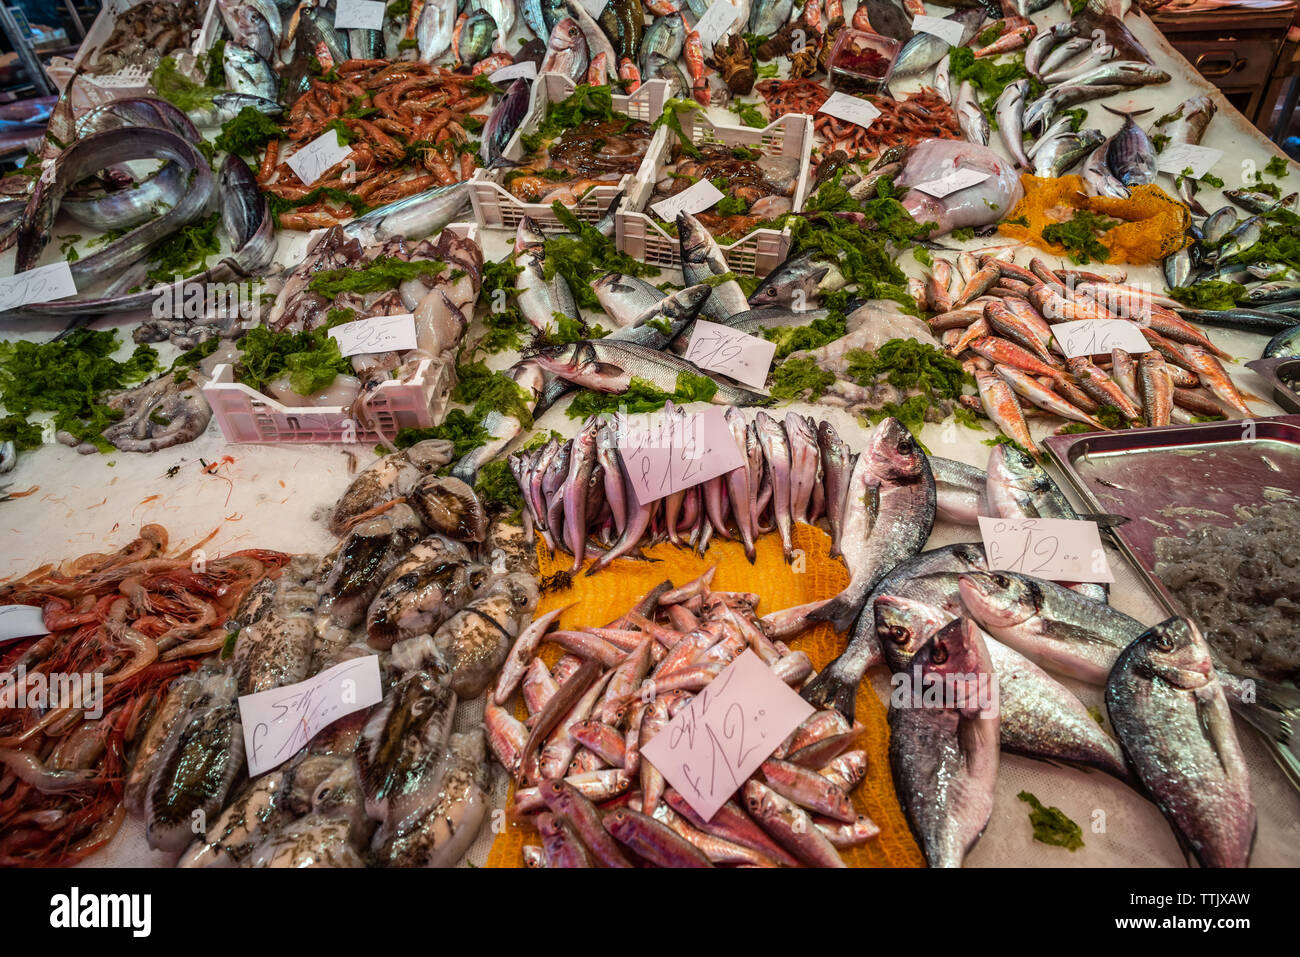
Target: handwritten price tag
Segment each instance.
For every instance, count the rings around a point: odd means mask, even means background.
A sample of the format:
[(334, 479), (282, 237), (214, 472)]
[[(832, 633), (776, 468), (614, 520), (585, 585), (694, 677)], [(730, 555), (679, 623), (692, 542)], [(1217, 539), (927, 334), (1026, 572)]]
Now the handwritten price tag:
[(372, 655), (343, 662), (303, 682), (238, 698), (250, 776), (255, 777), (281, 764), (303, 747), (322, 729), (342, 716), (379, 703), (383, 697), (377, 656)]
[(1201, 178), (1225, 155), (1222, 150), (1185, 143), (1169, 144), (1157, 157), (1157, 166), (1160, 171), (1175, 176), (1181, 175), (1186, 168), (1191, 168), (1193, 178)]
[(489, 80), (493, 83), (501, 83), (505, 81), (518, 79), (533, 80), (537, 75), (537, 64), (530, 60), (501, 68), (490, 75)]
[(368, 29), (377, 30), (382, 29), (385, 15), (385, 3), (374, 0), (337, 0), (334, 26), (338, 29)]
[(580, 0), (581, 6), (594, 18), (598, 18), (603, 11), (609, 0)]
[(28, 304), (55, 300), (76, 295), (77, 291), (68, 262), (61, 261), (49, 265), (36, 268), (0, 279), (0, 312)]
[(42, 608), (23, 605), (0, 606), (0, 642), (35, 636), (48, 634), (49, 630), (45, 626)]
[(1144, 353), (1151, 348), (1137, 324), (1127, 320), (1078, 320), (1053, 324), (1050, 330), (1067, 357), (1087, 356), (1108, 354), (1113, 348), (1119, 348), (1131, 353)]
[(964, 34), (964, 27), (960, 22), (926, 15), (916, 15), (912, 22), (912, 28), (914, 32), (924, 32), (943, 39), (951, 46), (961, 46)]
[(369, 354), (396, 351), (406, 351), (417, 348), (417, 340), (413, 314), (399, 314), (397, 315), (372, 317), (341, 324), (330, 329), (328, 334), (338, 342), (341, 354), (345, 357), (361, 354)]
[(881, 112), (868, 101), (842, 92), (835, 92), (823, 103), (819, 111), (865, 128), (870, 126)]
[(638, 504), (646, 506), (659, 499), (746, 465), (720, 407), (711, 407), (698, 412), (688, 412), (679, 417), (653, 413), (632, 417), (620, 417), (618, 444), (625, 464), (633, 478), (633, 488)]
[(959, 168), (954, 170), (926, 183), (918, 184), (913, 188), (939, 199), (987, 180), (991, 175), (990, 173), (968, 168)]
[(719, 191), (708, 179), (703, 179), (683, 191), (653, 205), (652, 210), (665, 222), (675, 222), (678, 214), (682, 212), (693, 214), (711, 208), (726, 195)]
[(710, 56), (716, 42), (725, 36), (736, 20), (739, 10), (726, 0), (716, 0), (696, 24), (695, 29), (699, 32), (705, 56)]
[(777, 343), (739, 332), (727, 326), (703, 320), (697, 320), (684, 358), (703, 368), (721, 373), (754, 388), (762, 389), (774, 357)]
[(310, 185), (320, 178), (322, 174), (347, 158), (352, 154), (352, 148), (339, 142), (337, 132), (333, 130), (328, 130), (320, 136), (293, 153), (286, 161), (294, 172), (305, 185)]
[(789, 734), (815, 712), (813, 708), (771, 672), (752, 651), (746, 650), (680, 712), (641, 750), (644, 755), (703, 818), (710, 820), (717, 811)]
[(1082, 582), (1114, 582), (1114, 577), (1109, 567), (1096, 522), (1061, 519), (1005, 519), (980, 516), (979, 521), (990, 570), (1011, 571), (1055, 581)]

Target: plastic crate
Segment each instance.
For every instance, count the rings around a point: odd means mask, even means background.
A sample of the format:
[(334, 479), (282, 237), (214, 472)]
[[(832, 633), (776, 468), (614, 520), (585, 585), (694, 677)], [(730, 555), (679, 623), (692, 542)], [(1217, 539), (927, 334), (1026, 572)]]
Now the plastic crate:
[[(681, 115), (683, 133), (697, 146), (712, 144), (758, 148), (767, 155), (798, 156), (800, 164), (791, 211), (801, 211), (809, 189), (813, 132), (812, 118), (805, 114), (786, 114), (762, 129), (716, 124), (691, 110)], [(643, 165), (629, 195), (630, 201), (616, 215), (616, 236), (619, 250), (643, 262), (664, 267), (681, 267), (679, 239), (665, 232), (645, 209), (677, 139), (665, 128), (659, 131), (664, 135), (653, 143), (649, 155), (652, 162)], [(786, 259), (791, 241), (791, 232), (788, 226), (782, 230), (758, 229), (729, 245), (719, 245), (731, 269), (739, 274), (763, 277)]]
[[(75, 114), (80, 114), (117, 99), (157, 95), (150, 83), (150, 72), (133, 65), (111, 74), (93, 75), (83, 73), (78, 77), (73, 90), (72, 106)], [(112, 33), (118, 16), (144, 0), (118, 0), (104, 4), (73, 59), (53, 58), (47, 72), (61, 93), (70, 81)], [(191, 52), (196, 56), (211, 47), (221, 26), (215, 0), (209, 0), (198, 32), (191, 45)]]
[[(525, 216), (532, 218), (543, 230), (567, 231), (555, 216), (549, 204), (523, 202), (507, 191), (499, 182), (508, 170), (477, 169), (471, 178), (471, 198), (476, 220), (481, 227), (514, 230)], [(574, 93), (575, 85), (561, 74), (541, 74), (534, 83), (528, 113), (502, 154), (510, 161), (521, 161), (525, 153), (520, 137), (537, 129), (544, 118), (549, 104), (562, 101)], [(661, 116), (668, 89), (667, 80), (646, 81), (635, 93), (626, 96), (613, 94), (613, 110), (649, 124)], [(593, 188), (574, 206), (568, 207), (578, 219), (594, 223), (602, 217), (614, 197), (621, 191), (630, 193), (634, 179), (646, 173), (648, 160), (644, 159), (637, 174), (625, 174), (618, 182)]]
[[(288, 444), (377, 442), (381, 433), (391, 440), (402, 428), (423, 428), (437, 425), (433, 409), (435, 398), (455, 386), (455, 364), (453, 358), (422, 359), (410, 382), (385, 381), (372, 391), (364, 409), (365, 424), (352, 417), (351, 410), (341, 406), (291, 407), (234, 380), (234, 368), (228, 364), (216, 365), (211, 381), (201, 389), (228, 443)], [(479, 234), (477, 223), (462, 223), (446, 226), (449, 231), (477, 242)]]

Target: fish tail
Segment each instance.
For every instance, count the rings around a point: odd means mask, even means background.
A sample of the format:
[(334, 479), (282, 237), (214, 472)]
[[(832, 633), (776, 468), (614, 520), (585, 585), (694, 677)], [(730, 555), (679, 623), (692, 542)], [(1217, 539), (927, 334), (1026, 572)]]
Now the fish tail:
[(829, 600), (820, 608), (810, 613), (809, 618), (813, 620), (830, 622), (837, 632), (845, 632), (853, 622), (860, 610), (861, 605), (840, 595)]
[(1274, 740), (1290, 746), (1296, 741), (1296, 732), (1300, 725), (1300, 691), (1268, 680), (1229, 675), (1224, 683), (1224, 690), (1233, 709), (1251, 724)]
[(1105, 104), (1099, 104), (1106, 110), (1114, 115), (1125, 118), (1129, 118), (1146, 114), (1154, 108), (1147, 108), (1139, 110), (1125, 111), (1115, 109)]
[(819, 710), (837, 709), (851, 723), (854, 719), (855, 704), (857, 685), (844, 682), (833, 674), (833, 668), (829, 667), (820, 673), (804, 687), (800, 694), (802, 698)]

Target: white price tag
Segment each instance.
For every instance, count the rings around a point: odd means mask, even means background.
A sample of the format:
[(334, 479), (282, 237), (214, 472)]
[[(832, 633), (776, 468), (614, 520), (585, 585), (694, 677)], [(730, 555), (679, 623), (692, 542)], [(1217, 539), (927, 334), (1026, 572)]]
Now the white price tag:
[(881, 112), (867, 100), (840, 92), (835, 92), (824, 102), (819, 111), (865, 128), (870, 126)]
[(678, 214), (682, 212), (695, 214), (711, 207), (726, 196), (708, 180), (701, 180), (684, 190), (650, 207), (665, 222), (675, 222)]
[(309, 742), (319, 731), (339, 718), (381, 702), (383, 694), (377, 655), (372, 655), (346, 661), (302, 682), (238, 698), (250, 777), (255, 777), (272, 769), (290, 758)]
[(653, 413), (634, 416), (619, 416), (616, 439), (624, 463), (630, 474), (637, 503), (645, 507), (659, 499), (739, 468), (746, 464), (720, 407), (712, 406), (697, 412), (687, 412), (679, 417)]
[(753, 388), (763, 389), (776, 349), (776, 342), (743, 333), (724, 325), (700, 319), (695, 322), (690, 342), (684, 357), (701, 368), (721, 373)]
[(417, 339), (413, 314), (399, 314), (386, 316), (376, 316), (341, 324), (329, 329), (329, 335), (338, 342), (341, 354), (345, 357), (362, 354), (370, 354), (394, 351), (402, 352), (417, 348)]
[(1160, 171), (1177, 177), (1190, 167), (1194, 178), (1202, 178), (1225, 154), (1221, 150), (1185, 143), (1169, 144), (1157, 157), (1157, 166)]
[(786, 685), (749, 649), (743, 652), (642, 748), (643, 759), (651, 762), (704, 820), (709, 820), (771, 753), (814, 712), (812, 706)]
[(335, 29), (358, 29), (379, 30), (383, 28), (386, 4), (377, 0), (337, 0), (334, 23)]
[(1112, 349), (1118, 348), (1133, 354), (1142, 354), (1152, 349), (1136, 323), (1127, 320), (1113, 319), (1087, 319), (1051, 324), (1051, 332), (1067, 358), (1109, 354)]
[(724, 37), (736, 21), (738, 13), (738, 9), (726, 0), (716, 0), (694, 26), (699, 33), (706, 58), (710, 55), (716, 42)]
[(990, 571), (1011, 571), (1053, 581), (1107, 583), (1114, 581), (1095, 522), (1063, 519), (1008, 519), (978, 516)]
[(912, 26), (913, 32), (923, 32), (943, 39), (951, 46), (961, 46), (964, 35), (964, 27), (960, 22), (943, 18), (917, 14), (913, 19)]
[(537, 75), (537, 64), (530, 59), (521, 63), (517, 63), (500, 69), (490, 75), (489, 80), (493, 83), (501, 83), (505, 81), (518, 79), (533, 80)]
[(23, 605), (0, 606), (0, 642), (35, 636), (48, 634), (49, 632), (44, 623), (43, 610), (39, 607)]
[(987, 180), (991, 175), (990, 173), (968, 168), (959, 168), (929, 182), (918, 184), (913, 188), (939, 199)]
[(331, 129), (299, 149), (287, 158), (286, 162), (303, 183), (309, 186), (320, 178), (322, 174), (349, 157), (352, 153), (352, 148), (339, 142), (337, 132)]
[(581, 6), (594, 18), (598, 18), (603, 11), (609, 0), (580, 0)]
[(51, 301), (77, 295), (77, 291), (68, 261), (60, 261), (0, 279), (0, 312), (28, 304)]

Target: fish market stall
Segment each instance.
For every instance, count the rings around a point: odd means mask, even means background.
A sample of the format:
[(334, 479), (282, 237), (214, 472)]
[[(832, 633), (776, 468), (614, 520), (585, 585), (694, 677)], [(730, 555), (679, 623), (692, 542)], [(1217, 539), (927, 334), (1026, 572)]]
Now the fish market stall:
[[(1299, 171), (1188, 65), (1136, 7), (1050, 3), (776, 2), (689, 4), (401, 0), (383, 10), (219, 0), (203, 43), (152, 68), (150, 90), (86, 111), (65, 95), (28, 171), (4, 179), (8, 246), (0, 255), (0, 452), (6, 533), (0, 580), (0, 729), (0, 862), (8, 866), (648, 866), (1293, 867), (1300, 863), (1300, 774), (1289, 730), (1300, 704), (1295, 572), (1281, 556), (1295, 521), (1295, 410), (1282, 400), (1300, 324)], [(66, 672), (101, 688), (88, 704), (50, 704), (35, 693)], [(1283, 362), (1276, 386), (1245, 365), (1263, 356)]]

